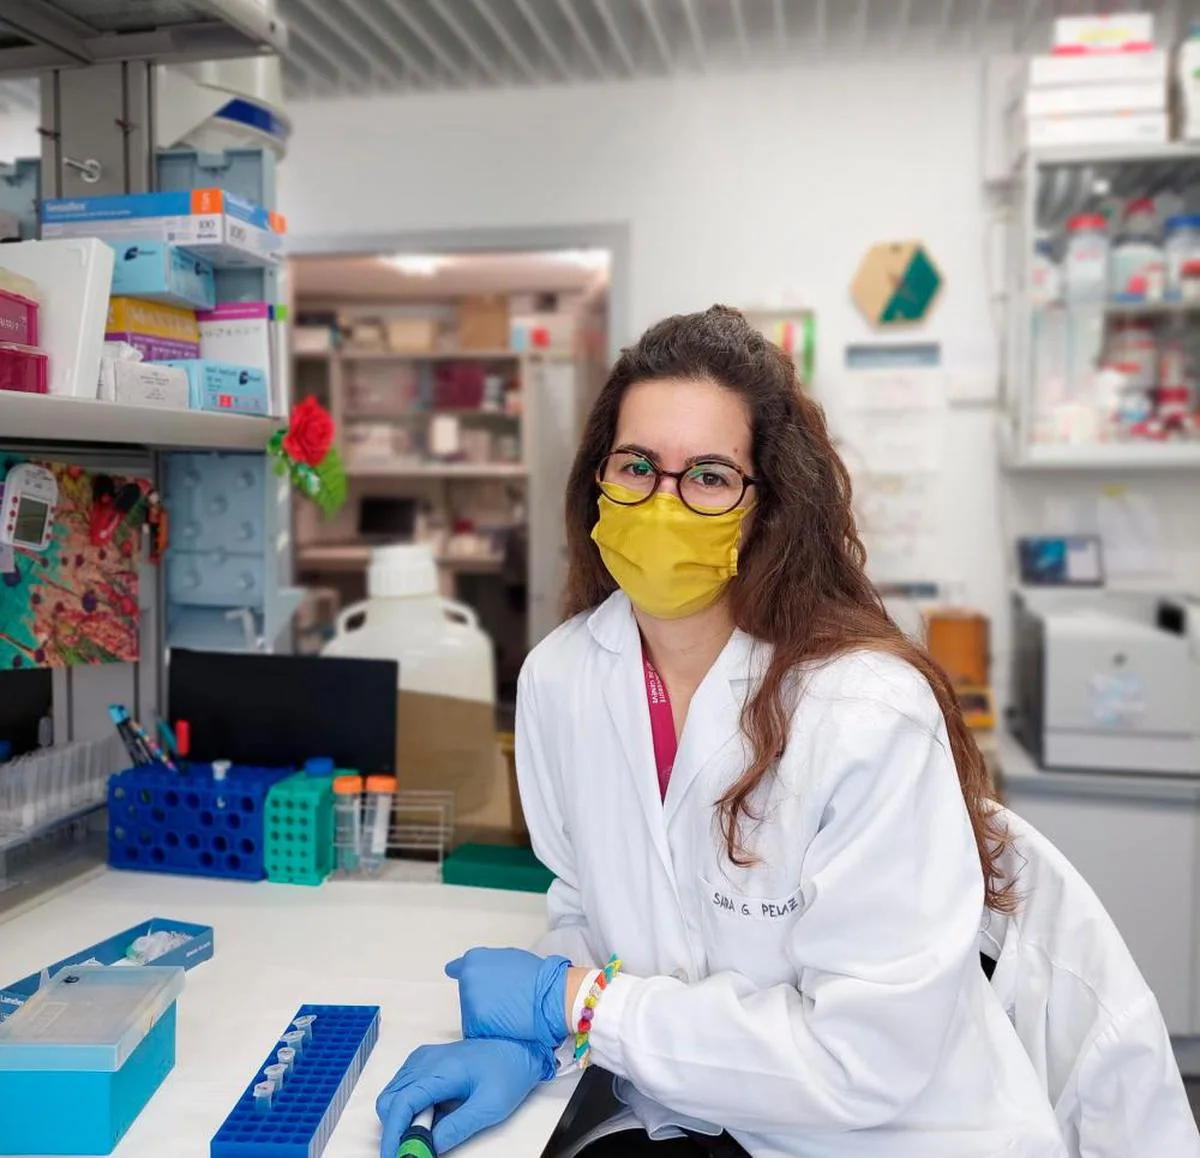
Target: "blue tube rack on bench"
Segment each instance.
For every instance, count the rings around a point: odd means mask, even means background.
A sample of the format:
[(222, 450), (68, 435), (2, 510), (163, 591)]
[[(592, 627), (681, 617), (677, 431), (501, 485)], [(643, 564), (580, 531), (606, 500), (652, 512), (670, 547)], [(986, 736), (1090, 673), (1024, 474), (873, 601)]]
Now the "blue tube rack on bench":
[(108, 789), (109, 863), (114, 868), (259, 881), (265, 877), (264, 852), (264, 820), (266, 796), (273, 784), (292, 774), (293, 769), (270, 769), (233, 765), (223, 780), (214, 779), (210, 764), (190, 764), (176, 771), (156, 764), (133, 767), (110, 778)]
[(278, 1050), (271, 1052), (209, 1145), (211, 1158), (318, 1158), (328, 1141), (378, 1039), (380, 1016), (379, 1006), (303, 1005), (292, 1024), (304, 1017), (314, 1017), (302, 1048), (296, 1055), (291, 1069), (274, 1095), (269, 1110), (256, 1105), (255, 1088), (269, 1080), (268, 1068), (276, 1064)]

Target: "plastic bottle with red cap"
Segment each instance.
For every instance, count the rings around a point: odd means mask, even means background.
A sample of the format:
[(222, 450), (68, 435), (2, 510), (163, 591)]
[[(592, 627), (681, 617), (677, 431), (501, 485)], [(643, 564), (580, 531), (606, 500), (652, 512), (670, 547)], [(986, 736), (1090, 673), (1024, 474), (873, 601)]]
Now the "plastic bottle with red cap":
[(1068, 221), (1067, 230), (1068, 234), (1063, 264), (1065, 296), (1069, 302), (1099, 302), (1106, 298), (1108, 291), (1109, 257), (1110, 250), (1107, 219), (1100, 213), (1077, 214)]
[(1153, 198), (1137, 198), (1127, 204), (1123, 222), (1110, 256), (1110, 286), (1112, 297), (1119, 302), (1160, 302), (1164, 296), (1166, 277), (1165, 254), (1157, 209)]

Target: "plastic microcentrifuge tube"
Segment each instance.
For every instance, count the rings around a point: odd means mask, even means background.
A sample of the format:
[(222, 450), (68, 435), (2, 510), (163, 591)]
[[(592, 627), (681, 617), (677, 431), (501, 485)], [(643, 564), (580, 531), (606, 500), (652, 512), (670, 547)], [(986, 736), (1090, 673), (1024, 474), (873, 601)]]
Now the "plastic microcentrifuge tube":
[(295, 1030), (301, 1031), (304, 1035), (305, 1045), (313, 1040), (313, 1026), (317, 1019), (317, 1015), (302, 1015), (294, 1020), (292, 1024)]
[(287, 1072), (286, 1067), (280, 1064), (268, 1065), (264, 1070), (264, 1075), (276, 1091), (282, 1089)]
[(293, 1049), (298, 1056), (303, 1050), (304, 1046), (304, 1034), (302, 1030), (293, 1030), (283, 1035), (281, 1039), (285, 1047)]
[(396, 777), (374, 776), (366, 779), (366, 807), (364, 825), (364, 840), (361, 861), (362, 870), (374, 874), (381, 868), (387, 853), (393, 801), (397, 786)]
[(270, 1080), (255, 1084), (253, 1092), (256, 1109), (260, 1112), (268, 1112), (272, 1107), (275, 1087)]
[(296, 1054), (295, 1050), (289, 1046), (284, 1046), (277, 1051), (277, 1059), (279, 1063), (285, 1067), (286, 1071), (290, 1074), (295, 1062)]

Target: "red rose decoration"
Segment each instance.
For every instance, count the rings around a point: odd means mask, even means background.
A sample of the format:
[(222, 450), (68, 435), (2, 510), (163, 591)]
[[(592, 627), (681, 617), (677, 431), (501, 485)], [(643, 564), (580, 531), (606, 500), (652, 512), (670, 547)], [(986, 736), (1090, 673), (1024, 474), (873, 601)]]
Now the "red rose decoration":
[(308, 397), (298, 404), (292, 412), (288, 431), (283, 440), (283, 448), (292, 459), (316, 467), (324, 460), (332, 445), (334, 434), (334, 423), (330, 416), (315, 398)]

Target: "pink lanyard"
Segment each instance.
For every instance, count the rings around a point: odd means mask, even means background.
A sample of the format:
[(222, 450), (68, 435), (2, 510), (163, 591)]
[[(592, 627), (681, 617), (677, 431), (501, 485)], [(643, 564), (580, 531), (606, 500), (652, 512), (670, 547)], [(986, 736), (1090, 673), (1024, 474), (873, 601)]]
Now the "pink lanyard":
[(643, 655), (644, 674), (651, 729), (660, 796), (664, 800), (677, 752), (678, 744), (668, 692), (661, 678), (646, 656)]

